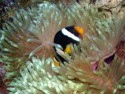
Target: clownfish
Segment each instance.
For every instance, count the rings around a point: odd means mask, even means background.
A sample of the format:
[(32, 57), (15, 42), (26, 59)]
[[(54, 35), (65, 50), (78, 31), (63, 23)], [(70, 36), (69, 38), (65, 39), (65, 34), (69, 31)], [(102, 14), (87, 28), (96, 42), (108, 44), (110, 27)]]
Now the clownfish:
[[(55, 52), (59, 51), (63, 53), (63, 52), (69, 54), (67, 55), (71, 55), (72, 51), (71, 49), (71, 45), (69, 44), (74, 44), (78, 45), (83, 38), (84, 37), (84, 33), (85, 33), (83, 28), (78, 26), (68, 26), (70, 27), (66, 27), (57, 32), (54, 37), (54, 44), (56, 44), (61, 45), (59, 46), (63, 49), (60, 49), (55, 46), (54, 47)], [(67, 60), (64, 59), (64, 58), (57, 53), (56, 52), (57, 56), (57, 57), (54, 58), (54, 65), (56, 66), (60, 66), (60, 63), (57, 61), (61, 61), (62, 63)]]

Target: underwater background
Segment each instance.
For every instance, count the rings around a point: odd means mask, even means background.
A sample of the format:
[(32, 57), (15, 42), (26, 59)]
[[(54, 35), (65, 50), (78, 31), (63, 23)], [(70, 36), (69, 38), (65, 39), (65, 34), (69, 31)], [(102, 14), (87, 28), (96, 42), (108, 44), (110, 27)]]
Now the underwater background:
[[(125, 0), (0, 0), (0, 94), (125, 94)], [(66, 53), (56, 52), (51, 44), (56, 45), (52, 42), (54, 42), (54, 38), (57, 32), (64, 28), (70, 26), (79, 26), (83, 28), (84, 32), (84, 36), (79, 45), (70, 44), (72, 52), (70, 55)], [(61, 62), (59, 60), (55, 66), (55, 57), (57, 57), (57, 53), (67, 61)]]

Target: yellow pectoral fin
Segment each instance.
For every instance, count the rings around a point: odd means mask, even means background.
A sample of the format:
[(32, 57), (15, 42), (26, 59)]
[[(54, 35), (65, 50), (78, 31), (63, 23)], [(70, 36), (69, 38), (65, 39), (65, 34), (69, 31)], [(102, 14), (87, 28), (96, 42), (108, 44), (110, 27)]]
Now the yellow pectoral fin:
[(65, 50), (65, 54), (66, 53), (70, 55), (72, 54), (72, 50), (71, 45), (67, 45)]
[(54, 66), (58, 67), (59, 65), (60, 67), (60, 64), (54, 57)]

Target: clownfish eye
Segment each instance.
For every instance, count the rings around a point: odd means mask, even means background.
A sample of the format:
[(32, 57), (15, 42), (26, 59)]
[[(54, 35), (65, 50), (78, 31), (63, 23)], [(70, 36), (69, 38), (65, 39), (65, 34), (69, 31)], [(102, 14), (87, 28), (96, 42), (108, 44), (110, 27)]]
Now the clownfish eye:
[[(69, 44), (74, 44), (78, 45), (80, 42), (82, 38), (83, 40), (84, 35), (84, 31), (83, 28), (82, 28), (78, 26), (71, 26), (63, 28), (55, 34), (54, 39), (54, 44), (56, 44), (60, 45), (63, 49), (62, 50), (61, 48), (62, 52), (69, 54), (67, 55), (70, 55), (72, 54), (71, 45)], [(63, 64), (64, 61), (67, 61), (57, 53), (57, 56)], [(55, 45), (54, 48), (55, 52), (57, 52), (57, 49)]]

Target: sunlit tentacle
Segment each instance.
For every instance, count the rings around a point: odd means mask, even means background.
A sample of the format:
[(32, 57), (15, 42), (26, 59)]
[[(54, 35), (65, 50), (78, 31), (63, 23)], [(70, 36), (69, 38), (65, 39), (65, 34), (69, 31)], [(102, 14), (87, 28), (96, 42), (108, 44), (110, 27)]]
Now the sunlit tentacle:
[[(56, 44), (48, 41), (44, 43), (39, 46), (32, 51), (31, 52), (29, 55), (29, 59), (30, 58), (36, 53), (41, 50), (41, 49), (47, 45), (55, 47), (57, 50), (57, 48), (62, 50), (64, 49), (60, 46), (62, 45)], [(37, 40), (37, 42), (38, 42), (38, 41)]]

